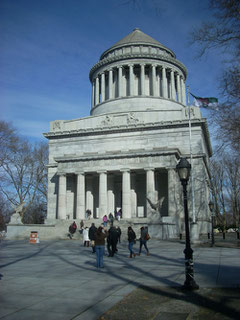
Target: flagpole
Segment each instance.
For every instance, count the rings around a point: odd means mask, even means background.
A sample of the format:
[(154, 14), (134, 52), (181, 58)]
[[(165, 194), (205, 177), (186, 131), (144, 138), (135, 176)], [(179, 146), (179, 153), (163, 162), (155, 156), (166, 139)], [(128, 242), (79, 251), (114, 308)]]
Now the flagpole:
[(188, 109), (189, 127), (189, 137), (190, 155), (191, 171), (191, 175), (192, 193), (192, 222), (194, 223), (196, 222), (195, 205), (195, 194), (194, 177), (193, 163), (192, 148), (192, 138), (191, 121), (190, 103), (189, 98), (189, 86), (187, 86), (187, 103)]

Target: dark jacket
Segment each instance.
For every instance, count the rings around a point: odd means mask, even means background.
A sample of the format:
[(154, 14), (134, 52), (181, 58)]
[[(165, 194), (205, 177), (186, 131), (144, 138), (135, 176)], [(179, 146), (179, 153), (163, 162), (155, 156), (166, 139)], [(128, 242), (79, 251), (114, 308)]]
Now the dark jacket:
[(76, 232), (77, 227), (76, 223), (72, 223), (69, 227), (69, 231), (72, 235), (73, 234)]
[(148, 233), (148, 232), (147, 228), (143, 228), (145, 229), (141, 229), (141, 235), (140, 239), (144, 241), (145, 239), (146, 241), (146, 237)]
[(118, 228), (116, 229), (118, 233), (119, 238), (121, 235), (121, 228), (120, 227), (116, 227)]
[(116, 228), (115, 227), (111, 227), (109, 230), (108, 235), (108, 240), (111, 244), (111, 242), (115, 243), (119, 242), (118, 241), (119, 234)]
[(101, 245), (104, 246), (105, 244), (105, 239), (108, 235), (107, 231), (105, 231), (100, 233), (96, 232), (95, 235), (95, 243), (96, 247), (97, 245)]
[(92, 240), (90, 241), (95, 240), (95, 234), (97, 230), (98, 229), (94, 226), (91, 226), (89, 229), (89, 239)]
[(133, 230), (129, 230), (131, 231), (128, 231), (128, 240), (129, 242), (133, 242), (136, 238), (136, 235), (134, 231)]

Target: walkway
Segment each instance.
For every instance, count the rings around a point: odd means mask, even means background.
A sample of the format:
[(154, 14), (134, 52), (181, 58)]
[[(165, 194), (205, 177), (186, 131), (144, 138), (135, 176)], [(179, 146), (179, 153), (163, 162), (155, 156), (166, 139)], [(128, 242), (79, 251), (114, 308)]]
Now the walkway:
[[(71, 319), (80, 320), (95, 320), (125, 297), (136, 289), (140, 284), (151, 288), (170, 288), (180, 287), (184, 282), (185, 277), (184, 270), (184, 241), (162, 241), (150, 239), (149, 244), (151, 256), (143, 254), (133, 259), (128, 259), (127, 243), (120, 244), (118, 256), (112, 258), (104, 257), (105, 268), (98, 271), (95, 267), (95, 255), (91, 253), (91, 248), (84, 248), (78, 240), (42, 241), (38, 244), (30, 244), (26, 241), (15, 241), (5, 240), (0, 245), (0, 272), (1, 276), (0, 285), (0, 319), (15, 320), (41, 319), (48, 320), (67, 320)], [(240, 258), (239, 249), (235, 248), (210, 247), (195, 247), (194, 251), (195, 269), (195, 279), (201, 288), (240, 287)]]

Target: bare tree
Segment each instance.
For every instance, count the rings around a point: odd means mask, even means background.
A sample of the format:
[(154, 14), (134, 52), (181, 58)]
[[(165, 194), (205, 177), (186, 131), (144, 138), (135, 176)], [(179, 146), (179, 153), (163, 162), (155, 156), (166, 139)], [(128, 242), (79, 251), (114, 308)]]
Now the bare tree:
[(15, 150), (17, 145), (18, 139), (17, 135), (16, 130), (10, 123), (0, 120), (0, 151), (1, 149), (0, 156), (0, 168), (5, 160), (6, 161), (10, 153)]
[(240, 92), (240, 0), (211, 0), (210, 5), (213, 15), (212, 21), (208, 22), (203, 22), (200, 28), (193, 30), (190, 36), (191, 38), (191, 43), (200, 45), (199, 57), (201, 56), (211, 49), (220, 49), (225, 53), (224, 58), (225, 70), (221, 78), (219, 85), (222, 92), (223, 102), (219, 107), (217, 111), (212, 111), (212, 119), (218, 127), (217, 137), (222, 140), (225, 145), (229, 146), (234, 150), (238, 152), (240, 151), (239, 143), (240, 139), (240, 108), (239, 104)]
[(232, 224), (236, 225), (237, 227), (240, 221), (240, 163), (239, 158), (234, 158), (232, 159), (229, 155), (225, 155), (224, 158), (223, 165), (225, 169), (226, 179), (225, 177), (226, 182), (225, 182), (227, 194), (226, 197), (228, 197), (229, 205), (230, 212), (232, 216)]
[(226, 205), (225, 201), (224, 182), (224, 169), (222, 165), (222, 162), (216, 160), (212, 160), (211, 163), (211, 178), (210, 183), (211, 191), (214, 203), (216, 217), (216, 221), (217, 225), (221, 225), (225, 231), (226, 227)]
[(44, 194), (45, 200), (46, 203), (46, 166), (47, 144), (41, 144), (38, 146), (33, 146), (28, 142), (18, 138), (16, 145), (2, 162), (1, 171), (0, 191), (13, 207), (23, 206), (21, 214), (23, 219), (24, 214), (32, 204), (39, 193)]
[(223, 153), (222, 156), (211, 160), (211, 189), (213, 200), (215, 205), (216, 219), (217, 224), (224, 230), (230, 225), (238, 226), (240, 217), (240, 162), (238, 158), (232, 158), (230, 155)]
[(201, 48), (199, 55), (201, 56), (210, 49), (217, 48), (221, 48), (228, 51), (228, 53), (230, 49), (235, 57), (239, 57), (240, 49), (239, 45), (240, 41), (240, 36), (239, 32), (240, 24), (240, 4), (239, 0), (209, 0), (209, 9), (213, 12), (213, 17), (212, 21), (203, 22), (201, 27), (193, 30), (191, 33), (191, 42), (200, 44)]

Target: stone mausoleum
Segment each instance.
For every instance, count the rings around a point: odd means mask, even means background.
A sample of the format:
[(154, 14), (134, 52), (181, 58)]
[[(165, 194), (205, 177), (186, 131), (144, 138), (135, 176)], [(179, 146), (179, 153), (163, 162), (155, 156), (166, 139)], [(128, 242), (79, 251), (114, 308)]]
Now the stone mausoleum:
[[(50, 132), (43, 134), (49, 141), (48, 190), (48, 207), (47, 224), (56, 223), (61, 220), (69, 221), (85, 219), (86, 209), (92, 210), (92, 218), (101, 219), (106, 214), (112, 213), (122, 208), (122, 219), (133, 225), (147, 225), (152, 233), (157, 237), (177, 237), (184, 229), (184, 215), (181, 184), (175, 167), (181, 156), (190, 160), (189, 123), (185, 84), (187, 73), (186, 67), (177, 59), (174, 52), (138, 29), (134, 31), (105, 51), (90, 71), (89, 77), (92, 87), (92, 103), (90, 116), (72, 120), (57, 120), (50, 123)], [(191, 128), (192, 170), (194, 174), (194, 185), (196, 220), (198, 224), (198, 233), (209, 232), (209, 214), (208, 210), (209, 194), (208, 182), (209, 178), (208, 166), (211, 153), (211, 147), (206, 119), (202, 118), (200, 108), (190, 106)], [(192, 185), (190, 180), (189, 185), (189, 209), (191, 218), (192, 206), (191, 195)], [(156, 211), (152, 205), (157, 205)]]

